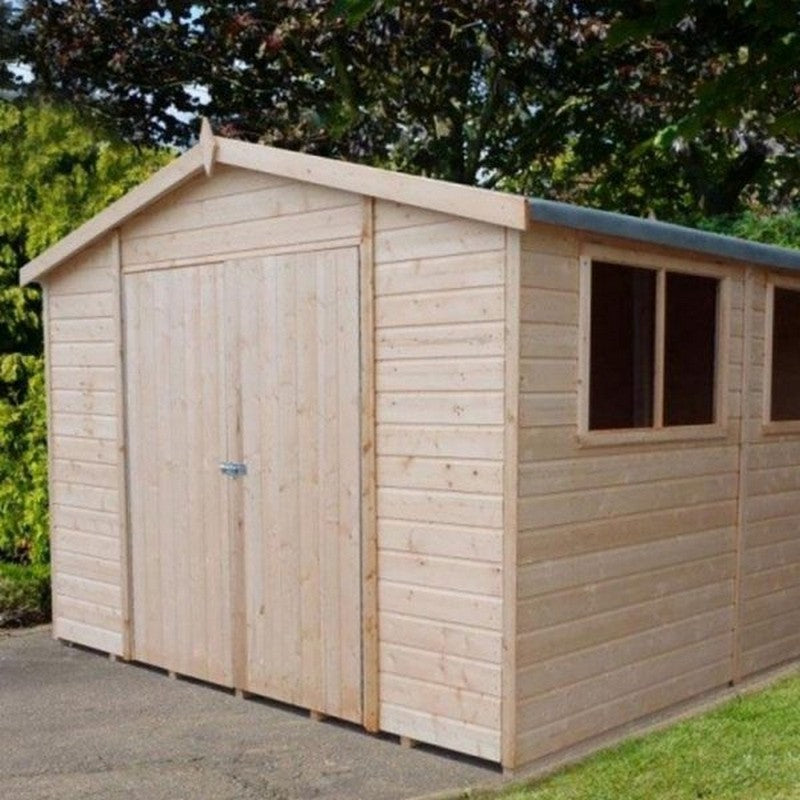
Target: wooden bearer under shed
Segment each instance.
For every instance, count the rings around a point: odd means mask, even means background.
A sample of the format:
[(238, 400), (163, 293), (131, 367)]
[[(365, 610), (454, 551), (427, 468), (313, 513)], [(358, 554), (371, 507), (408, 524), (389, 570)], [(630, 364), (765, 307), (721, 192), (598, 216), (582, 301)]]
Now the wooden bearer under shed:
[(200, 144), (23, 268), (22, 281), (43, 284), (49, 412), (54, 636), (237, 689), (306, 707), (317, 717), (331, 716), (518, 768), (596, 739), (624, 725), (800, 655), (800, 253), (643, 220), (475, 189), (219, 138), (205, 126)]

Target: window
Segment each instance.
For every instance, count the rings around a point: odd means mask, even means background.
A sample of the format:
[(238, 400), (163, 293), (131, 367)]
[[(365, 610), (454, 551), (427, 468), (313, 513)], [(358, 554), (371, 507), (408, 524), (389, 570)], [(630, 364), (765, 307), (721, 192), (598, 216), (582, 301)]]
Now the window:
[(613, 430), (714, 424), (715, 418), (719, 279), (709, 277), (595, 261), (591, 265), (591, 280), (588, 389), (588, 430)]
[(800, 420), (800, 292), (775, 286), (773, 298), (772, 349), (770, 418), (774, 421)]

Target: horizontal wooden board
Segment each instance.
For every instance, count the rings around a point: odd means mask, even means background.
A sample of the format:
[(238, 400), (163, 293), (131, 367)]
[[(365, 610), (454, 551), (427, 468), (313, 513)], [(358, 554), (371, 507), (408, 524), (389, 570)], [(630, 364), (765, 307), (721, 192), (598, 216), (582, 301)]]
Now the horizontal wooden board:
[(469, 358), (467, 359), (429, 359), (386, 361), (378, 362), (376, 369), (376, 383), (378, 393), (397, 392), (474, 391), (501, 391), (503, 387), (503, 361), (498, 358)]
[(520, 309), (521, 319), (527, 322), (542, 323), (555, 323), (565, 325), (577, 325), (578, 319), (578, 296), (575, 292), (549, 289), (538, 289), (522, 288), (520, 299)]
[(185, 230), (143, 238), (128, 239), (123, 236), (122, 257), (124, 269), (134, 265), (157, 263), (164, 260), (196, 258), (298, 243), (320, 242), (360, 235), (363, 215), (361, 203), (344, 207), (278, 217), (249, 220), (201, 230)]
[(800, 559), (752, 574), (745, 574), (742, 581), (742, 595), (747, 600), (793, 588), (800, 586)]
[(376, 230), (392, 230), (430, 224), (446, 222), (452, 219), (449, 215), (429, 209), (386, 200), (377, 200), (375, 204), (374, 217), (374, 225)]
[(392, 488), (381, 486), (378, 489), (377, 500), (378, 516), (382, 517), (426, 522), (432, 520), (442, 523), (482, 527), (503, 528), (503, 511), (502, 496), (473, 493)]
[(734, 551), (735, 527), (731, 527), (673, 537), (657, 541), (556, 560), (549, 560), (520, 565), (518, 576), (518, 596), (522, 599), (582, 585), (596, 586), (603, 581), (628, 575), (652, 572), (668, 566), (723, 555)]
[(529, 250), (523, 250), (521, 254), (521, 268), (520, 272), (521, 286), (525, 288), (550, 289), (577, 292), (579, 287), (579, 267), (577, 258), (543, 252), (533, 252)]
[(54, 547), (61, 553), (73, 553), (111, 561), (119, 558), (120, 550), (120, 544), (117, 538), (78, 531), (60, 527), (55, 527), (53, 531), (53, 539)]
[(426, 742), (491, 761), (498, 761), (500, 757), (500, 731), (466, 724), (459, 720), (454, 720), (427, 712), (381, 702), (380, 709), (381, 729), (391, 733), (407, 736), (412, 739)]
[(498, 462), (404, 456), (380, 456), (377, 461), (378, 484), (385, 487), (450, 490), (461, 492), (481, 492), (498, 495), (502, 494), (502, 464)]
[(91, 602), (87, 602), (62, 595), (56, 597), (56, 603), (61, 617), (76, 623), (116, 633), (122, 630), (122, 617), (120, 609), (104, 606)]
[(111, 440), (116, 440), (117, 432), (117, 420), (115, 416), (105, 415), (55, 412), (52, 416), (52, 430), (55, 436), (70, 436), (94, 439)]
[(448, 424), (502, 424), (504, 416), (504, 397), (502, 392), (474, 391), (476, 392), (427, 392), (418, 394), (406, 392), (395, 393), (383, 392), (377, 397), (376, 416), (378, 422)]
[(74, 483), (94, 487), (117, 490), (119, 485), (118, 470), (115, 464), (105, 464), (92, 461), (86, 461), (57, 458), (52, 459), (52, 479), (58, 482)]
[(117, 513), (62, 506), (54, 502), (52, 506), (53, 525), (88, 534), (92, 534), (116, 539), (119, 535), (119, 518)]
[(521, 533), (519, 542), (518, 555), (520, 562), (557, 559), (632, 545), (658, 541), (682, 534), (724, 528), (735, 524), (736, 502), (731, 500), (688, 507), (646, 511), (629, 516), (606, 519), (595, 519), (580, 525), (567, 525), (539, 529), (534, 527), (535, 520), (529, 521), (530, 529)]
[(429, 589), (425, 587), (391, 582), (379, 579), (378, 585), (379, 605), (382, 611), (398, 613), (444, 623), (457, 623), (479, 629), (501, 631), (501, 600), (495, 597), (447, 590)]
[(57, 616), (53, 619), (53, 635), (57, 638), (87, 646), (101, 651), (118, 655), (122, 654), (122, 632), (118, 630), (113, 631), (91, 625), (85, 624)]
[(53, 320), (49, 327), (52, 342), (108, 342), (113, 341), (113, 319), (102, 317), (84, 319), (69, 319)]
[[(59, 575), (88, 579), (115, 586), (121, 586), (121, 567), (118, 551), (114, 560), (103, 559), (93, 555), (76, 554), (56, 547), (56, 555)], [(60, 613), (66, 615), (63, 609), (59, 609)]]
[(116, 396), (114, 392), (108, 391), (65, 390), (55, 389), (51, 391), (51, 408), (55, 412), (86, 414), (96, 414), (108, 416), (116, 413)]
[(577, 362), (569, 359), (536, 359), (520, 358), (520, 392), (555, 392), (566, 393), (575, 391), (577, 384)]
[(498, 564), (501, 560), (503, 531), (496, 529), (483, 529), (470, 526), (447, 525), (441, 523), (419, 522), (381, 518), (378, 527), (378, 543), (380, 548), (413, 554), (462, 558)]
[(77, 343), (52, 341), (50, 348), (50, 354), (51, 364), (56, 367), (113, 367), (117, 361), (116, 350), (113, 342), (89, 342)]
[(69, 436), (54, 436), (51, 443), (51, 448), (55, 458), (66, 460), (74, 460), (104, 464), (114, 465), (118, 463), (119, 454), (117, 442), (109, 439), (104, 440)]
[(572, 229), (562, 227), (531, 222), (527, 231), (521, 235), (521, 246), (523, 253), (530, 251), (538, 255), (543, 253), (578, 258), (580, 242), (578, 233)]
[(463, 558), (452, 558), (381, 549), (379, 554), (378, 569), (381, 580), (410, 584), (437, 589), (444, 589), (497, 596), (501, 595), (501, 566), (496, 563), (474, 561)]
[(383, 673), (404, 676), (431, 683), (495, 697), (499, 697), (501, 689), (501, 675), (499, 666), (443, 653), (433, 653), (426, 650), (400, 644), (385, 643), (381, 648), (379, 669)]
[(726, 658), (720, 662), (702, 667), (695, 671), (677, 676), (671, 680), (625, 696), (605, 704), (596, 706), (579, 714), (563, 718), (550, 724), (531, 728), (519, 736), (517, 754), (520, 763), (525, 763), (558, 751), (570, 745), (613, 730), (619, 726), (698, 695), (727, 683), (730, 676), (730, 659)]
[(517, 718), (519, 729), (525, 731), (578, 714), (636, 692), (657, 686), (711, 664), (719, 664), (730, 657), (732, 635), (730, 630), (699, 643), (692, 643), (674, 651), (660, 654), (639, 662), (628, 663), (614, 670), (572, 685), (563, 685), (546, 694), (529, 699), (520, 705)]
[(522, 426), (535, 426), (542, 427), (575, 425), (577, 418), (577, 395), (573, 392), (567, 393), (522, 393), (519, 398), (519, 421)]
[(53, 578), (53, 587), (56, 594), (66, 596), (89, 603), (93, 603), (113, 609), (120, 607), (120, 590), (119, 586), (75, 576), (64, 574), (56, 574)]
[(650, 452), (638, 452), (634, 454), (594, 455), (588, 452), (571, 460), (544, 461), (520, 464), (519, 484), (521, 496), (529, 496), (623, 486), (673, 479), (678, 476), (685, 478), (734, 473), (738, 467), (738, 448), (734, 446), (715, 446), (667, 452), (657, 449)]
[(388, 673), (380, 673), (381, 701), (396, 706), (405, 705), (423, 710), (436, 716), (459, 720), (460, 722), (491, 729), (499, 729), (500, 704), (498, 698), (488, 695), (464, 690)]
[(676, 508), (736, 498), (738, 480), (736, 474), (724, 474), (682, 479), (663, 480), (657, 483), (628, 486), (617, 486), (612, 494), (604, 489), (569, 492), (556, 495), (548, 495), (521, 498), (519, 505), (519, 515), (523, 525), (529, 520), (542, 527), (582, 522), (668, 508)]
[(502, 430), (501, 426), (423, 426), (390, 424), (386, 423), (379, 426), (377, 434), (377, 455), (420, 456), (428, 456), (450, 458), (501, 460), (503, 452)]
[(501, 636), (500, 632), (453, 623), (444, 623), (434, 620), (408, 616), (381, 609), (379, 616), (379, 627), (382, 642), (409, 646), (435, 654), (446, 654), (471, 660), (484, 662), (495, 665), (500, 664), (501, 650)]
[(449, 255), (439, 258), (418, 259), (376, 265), (375, 273), (375, 293), (380, 299), (393, 294), (404, 295), (409, 293), (471, 288), (503, 285), (504, 265), (504, 251), (491, 251)]
[(375, 260), (377, 264), (395, 261), (405, 261), (423, 258), (427, 259), (460, 254), (504, 249), (504, 230), (500, 227), (471, 220), (451, 219), (444, 222), (394, 230), (375, 230)]
[(80, 483), (70, 483), (54, 480), (51, 484), (51, 491), (54, 503), (63, 506), (91, 510), (114, 512), (118, 511), (118, 493), (117, 488), (110, 489), (91, 486)]
[(51, 382), (49, 387), (54, 390), (66, 390), (94, 392), (99, 391), (115, 391), (115, 369), (111, 367), (78, 367), (54, 366), (50, 371)]
[(555, 626), (574, 620), (587, 620), (596, 615), (648, 602), (661, 597), (682, 593), (699, 587), (718, 584), (729, 579), (732, 588), (734, 573), (734, 558), (732, 554), (722, 555), (590, 584), (583, 585), (549, 594), (525, 599), (519, 602), (517, 614), (520, 630), (527, 630)]
[(520, 354), (522, 358), (531, 359), (537, 358), (552, 359), (564, 359), (576, 361), (578, 357), (578, 331), (577, 326), (568, 324), (532, 324), (523, 320), (520, 326)]
[(757, 648), (746, 649), (741, 656), (741, 668), (743, 676), (747, 676), (789, 661), (797, 659), (800, 654), (800, 633), (794, 633)]
[(521, 624), (517, 645), (518, 664), (528, 664), (549, 660), (558, 656), (591, 647), (682, 619), (686, 619), (696, 615), (699, 608), (708, 611), (731, 606), (733, 601), (733, 586), (730, 578), (714, 584), (703, 585), (678, 593), (654, 597), (637, 604), (619, 607), (604, 613), (587, 616), (547, 628), (538, 627), (528, 630)]
[(113, 296), (110, 292), (104, 291), (100, 292), (88, 292), (80, 294), (56, 295), (49, 298), (49, 312), (51, 320), (105, 318), (111, 317), (114, 313)]
[(445, 324), (501, 321), (504, 316), (504, 293), (502, 287), (483, 287), (378, 297), (375, 304), (376, 325), (378, 329), (402, 325), (425, 325), (434, 322)]
[(456, 358), (466, 353), (474, 357), (503, 355), (504, 339), (504, 328), (502, 322), (475, 322), (468, 325), (420, 325), (383, 328), (376, 331), (376, 359), (381, 360), (432, 358)]
[(195, 199), (185, 195), (186, 199), (165, 203), (146, 211), (124, 226), (123, 241), (127, 243), (136, 239), (191, 230), (218, 228), (250, 220), (260, 220), (357, 205), (362, 201), (359, 196), (331, 188), (295, 182), (277, 181), (269, 184), (241, 190), (235, 193)]
[(517, 675), (518, 697), (522, 700), (556, 690), (562, 687), (609, 673), (628, 664), (637, 664), (649, 658), (674, 651), (731, 632), (733, 624), (733, 608), (723, 607), (659, 626), (619, 639), (615, 639), (521, 669)]

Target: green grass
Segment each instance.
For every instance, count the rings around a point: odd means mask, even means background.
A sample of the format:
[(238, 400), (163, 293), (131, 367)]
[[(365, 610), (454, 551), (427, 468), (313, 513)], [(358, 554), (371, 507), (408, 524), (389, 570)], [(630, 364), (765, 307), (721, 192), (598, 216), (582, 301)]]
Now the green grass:
[(800, 676), (784, 680), (772, 687), (734, 700), (716, 710), (599, 754), (576, 766), (527, 787), (518, 786), (499, 794), (484, 796), (505, 800), (782, 800), (800, 798), (800, 680)]
[(50, 574), (48, 565), (25, 565), (0, 562), (0, 627), (15, 627), (48, 621), (50, 617)]

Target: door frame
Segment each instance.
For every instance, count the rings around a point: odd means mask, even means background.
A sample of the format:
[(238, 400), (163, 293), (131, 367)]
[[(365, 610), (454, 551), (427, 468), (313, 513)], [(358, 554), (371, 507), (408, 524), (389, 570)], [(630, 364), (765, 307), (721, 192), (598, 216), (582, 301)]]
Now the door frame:
[[(361, 579), (362, 725), (369, 732), (379, 732), (379, 651), (377, 586), (378, 570), (377, 526), (375, 345), (375, 262), (374, 237), (375, 198), (365, 196), (362, 201), (363, 215), (362, 235), (358, 243), (359, 263), (360, 413), (360, 501)], [(129, 478), (128, 416), (125, 376), (128, 349), (125, 334), (123, 277), (125, 272), (121, 257), (120, 231), (116, 229), (111, 239), (112, 258), (114, 270), (118, 366), (117, 383), (119, 420), (120, 494), (120, 535), (123, 594), (122, 623), (122, 659), (136, 658), (133, 649), (133, 585), (130, 526), (130, 510), (127, 502)], [(352, 241), (345, 245), (340, 242), (320, 242), (314, 249), (353, 245)], [(274, 249), (266, 248), (259, 255), (275, 254)], [(275, 248), (285, 253), (286, 248)]]
[(379, 645), (377, 588), (378, 576), (376, 455), (375, 320), (375, 258), (374, 235), (375, 199), (366, 195), (363, 199), (363, 224), (361, 242), (359, 249), (359, 291), (360, 311), (361, 489), (362, 643), (362, 705), (363, 727), (373, 733), (380, 731), (379, 706)]

